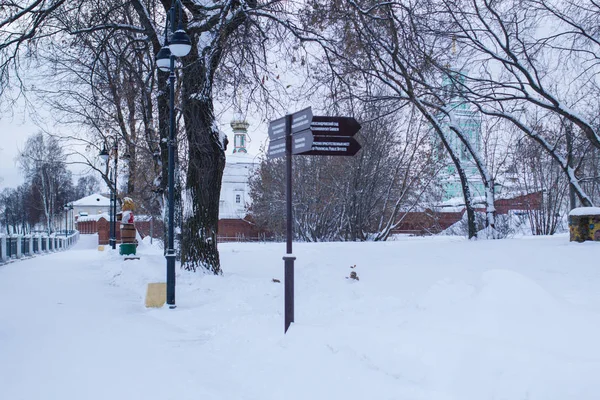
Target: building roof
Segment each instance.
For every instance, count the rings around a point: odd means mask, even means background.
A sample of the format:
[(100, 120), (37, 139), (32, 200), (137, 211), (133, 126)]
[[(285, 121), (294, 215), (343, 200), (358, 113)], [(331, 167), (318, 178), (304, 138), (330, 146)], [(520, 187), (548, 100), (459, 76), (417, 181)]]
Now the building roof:
[(99, 194), (95, 193), (93, 194), (75, 201), (72, 204), (75, 206), (99, 206), (106, 207), (110, 206), (110, 199)]

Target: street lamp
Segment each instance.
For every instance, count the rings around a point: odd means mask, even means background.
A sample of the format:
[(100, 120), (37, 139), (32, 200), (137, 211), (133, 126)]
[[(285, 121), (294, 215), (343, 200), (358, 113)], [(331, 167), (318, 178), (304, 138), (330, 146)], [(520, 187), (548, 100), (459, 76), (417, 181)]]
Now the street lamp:
[(73, 210), (73, 206), (72, 203), (68, 203), (64, 205), (65, 215), (65, 237), (67, 237), (69, 232), (68, 215), (69, 211)]
[[(169, 89), (170, 99), (169, 103), (170, 111), (170, 125), (168, 147), (168, 229), (167, 233), (168, 239), (168, 246), (165, 254), (167, 263), (167, 284), (166, 301), (170, 308), (175, 308), (175, 258), (176, 256), (174, 246), (174, 171), (175, 149), (175, 124), (174, 101), (175, 63), (175, 57), (185, 57), (191, 50), (191, 41), (189, 37), (183, 29), (182, 22), (182, 6), (179, 0), (174, 0), (168, 12), (168, 17), (165, 26), (165, 43), (156, 56), (156, 64), (160, 71), (169, 72)], [(175, 16), (178, 11), (178, 26), (175, 30)], [(169, 42), (169, 28), (170, 26), (172, 35)]]
[(117, 197), (117, 180), (118, 150), (118, 142), (116, 136), (113, 143), (112, 152), (114, 156), (114, 168), (110, 169), (108, 163), (110, 156), (104, 145), (99, 155), (99, 156), (107, 165), (109, 169), (109, 181), (113, 184), (111, 188), (109, 215), (110, 223), (109, 244), (112, 249), (116, 249), (116, 219)]

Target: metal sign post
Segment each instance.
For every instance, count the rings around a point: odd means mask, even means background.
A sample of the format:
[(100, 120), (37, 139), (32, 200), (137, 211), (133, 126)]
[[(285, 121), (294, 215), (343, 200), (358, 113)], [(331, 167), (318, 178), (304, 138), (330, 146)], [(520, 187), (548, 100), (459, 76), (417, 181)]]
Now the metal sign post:
[(352, 137), (360, 130), (361, 126), (353, 117), (336, 117), (314, 116), (310, 107), (270, 122), (268, 131), (270, 140), (267, 158), (272, 159), (285, 156), (286, 178), (286, 254), (283, 258), (284, 264), (284, 332), (285, 334), (294, 320), (294, 263), (296, 259), (292, 254), (293, 223), (292, 216), (292, 155), (318, 155), (341, 156), (353, 156), (361, 149), (361, 145)]
[(292, 124), (293, 116), (287, 114), (285, 128), (286, 132), (285, 141), (286, 171), (286, 256), (283, 257), (284, 263), (284, 303), (284, 333), (286, 333), (289, 327), (294, 320), (294, 262), (296, 258), (292, 256), (292, 240), (293, 236), (292, 211), (292, 154), (291, 150), (292, 146)]

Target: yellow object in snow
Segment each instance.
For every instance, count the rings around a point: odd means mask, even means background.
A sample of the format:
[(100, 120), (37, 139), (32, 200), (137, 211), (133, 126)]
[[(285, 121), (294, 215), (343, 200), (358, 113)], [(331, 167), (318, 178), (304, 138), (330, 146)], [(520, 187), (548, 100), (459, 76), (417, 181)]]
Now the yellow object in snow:
[(99, 245), (98, 247), (98, 251), (104, 251), (104, 246), (103, 245)]
[(166, 300), (166, 283), (149, 283), (147, 289), (145, 304), (146, 308), (160, 308), (165, 304)]

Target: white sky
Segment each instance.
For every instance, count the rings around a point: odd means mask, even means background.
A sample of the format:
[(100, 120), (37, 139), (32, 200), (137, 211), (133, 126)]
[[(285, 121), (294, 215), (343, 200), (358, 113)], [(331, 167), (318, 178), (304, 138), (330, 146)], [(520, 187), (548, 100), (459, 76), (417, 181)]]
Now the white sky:
[[(24, 179), (18, 167), (16, 160), (18, 156), (19, 152), (23, 148), (28, 137), (40, 130), (26, 113), (23, 106), (17, 106), (13, 111), (12, 115), (8, 112), (0, 113), (0, 190), (9, 187), (14, 188), (23, 183)], [(249, 153), (257, 156), (260, 152), (261, 146), (265, 146), (267, 135), (267, 125), (261, 122), (260, 118), (255, 118), (249, 117), (248, 121), (250, 124), (248, 131), (250, 140), (247, 146)], [(220, 129), (228, 135), (230, 142), (228, 147), (227, 154), (231, 154), (233, 150), (233, 133), (229, 124), (234, 115), (228, 113), (218, 121)], [(82, 167), (70, 165), (69, 168), (73, 172), (75, 181), (79, 176)]]
[(0, 114), (0, 189), (7, 187), (16, 187), (23, 182), (23, 178), (17, 166), (16, 160), (19, 150), (23, 148), (26, 141), (29, 136), (36, 133), (38, 129), (23, 113), (23, 107), (15, 108), (13, 116), (5, 112)]
[[(21, 100), (10, 110), (0, 109), (0, 190), (9, 187), (14, 188), (23, 183), (24, 179), (16, 162), (19, 151), (23, 148), (28, 137), (40, 131), (34, 122), (33, 118), (26, 113), (24, 104)], [(255, 156), (260, 156), (262, 149), (266, 150), (268, 146), (268, 121), (264, 121), (262, 115), (252, 114), (244, 116), (249, 124), (248, 133), (249, 139), (246, 147), (249, 153)], [(230, 107), (228, 110), (219, 115), (217, 109), (217, 124), (224, 133), (228, 135), (229, 143), (226, 155), (232, 154), (234, 146), (233, 133), (230, 123), (234, 117), (234, 107)], [(298, 90), (302, 84), (303, 79), (298, 71), (286, 71), (281, 68), (272, 74), (281, 77), (282, 86), (292, 86), (292, 91)], [(288, 100), (280, 99), (285, 103), (287, 101), (289, 109), (273, 115), (271, 119), (276, 119), (285, 115), (286, 111), (292, 113), (307, 107), (310, 103), (296, 94), (288, 93)], [(89, 171), (85, 166), (72, 164), (67, 166), (73, 173), (74, 181)], [(48, 111), (39, 108), (35, 111), (48, 120), (46, 128), (56, 131), (56, 127), (52, 129)], [(313, 112), (317, 111), (319, 107), (316, 101), (313, 105)], [(62, 129), (57, 129), (64, 134), (69, 133)], [(216, 108), (221, 108), (217, 101)], [(31, 97), (29, 101), (36, 101)]]

